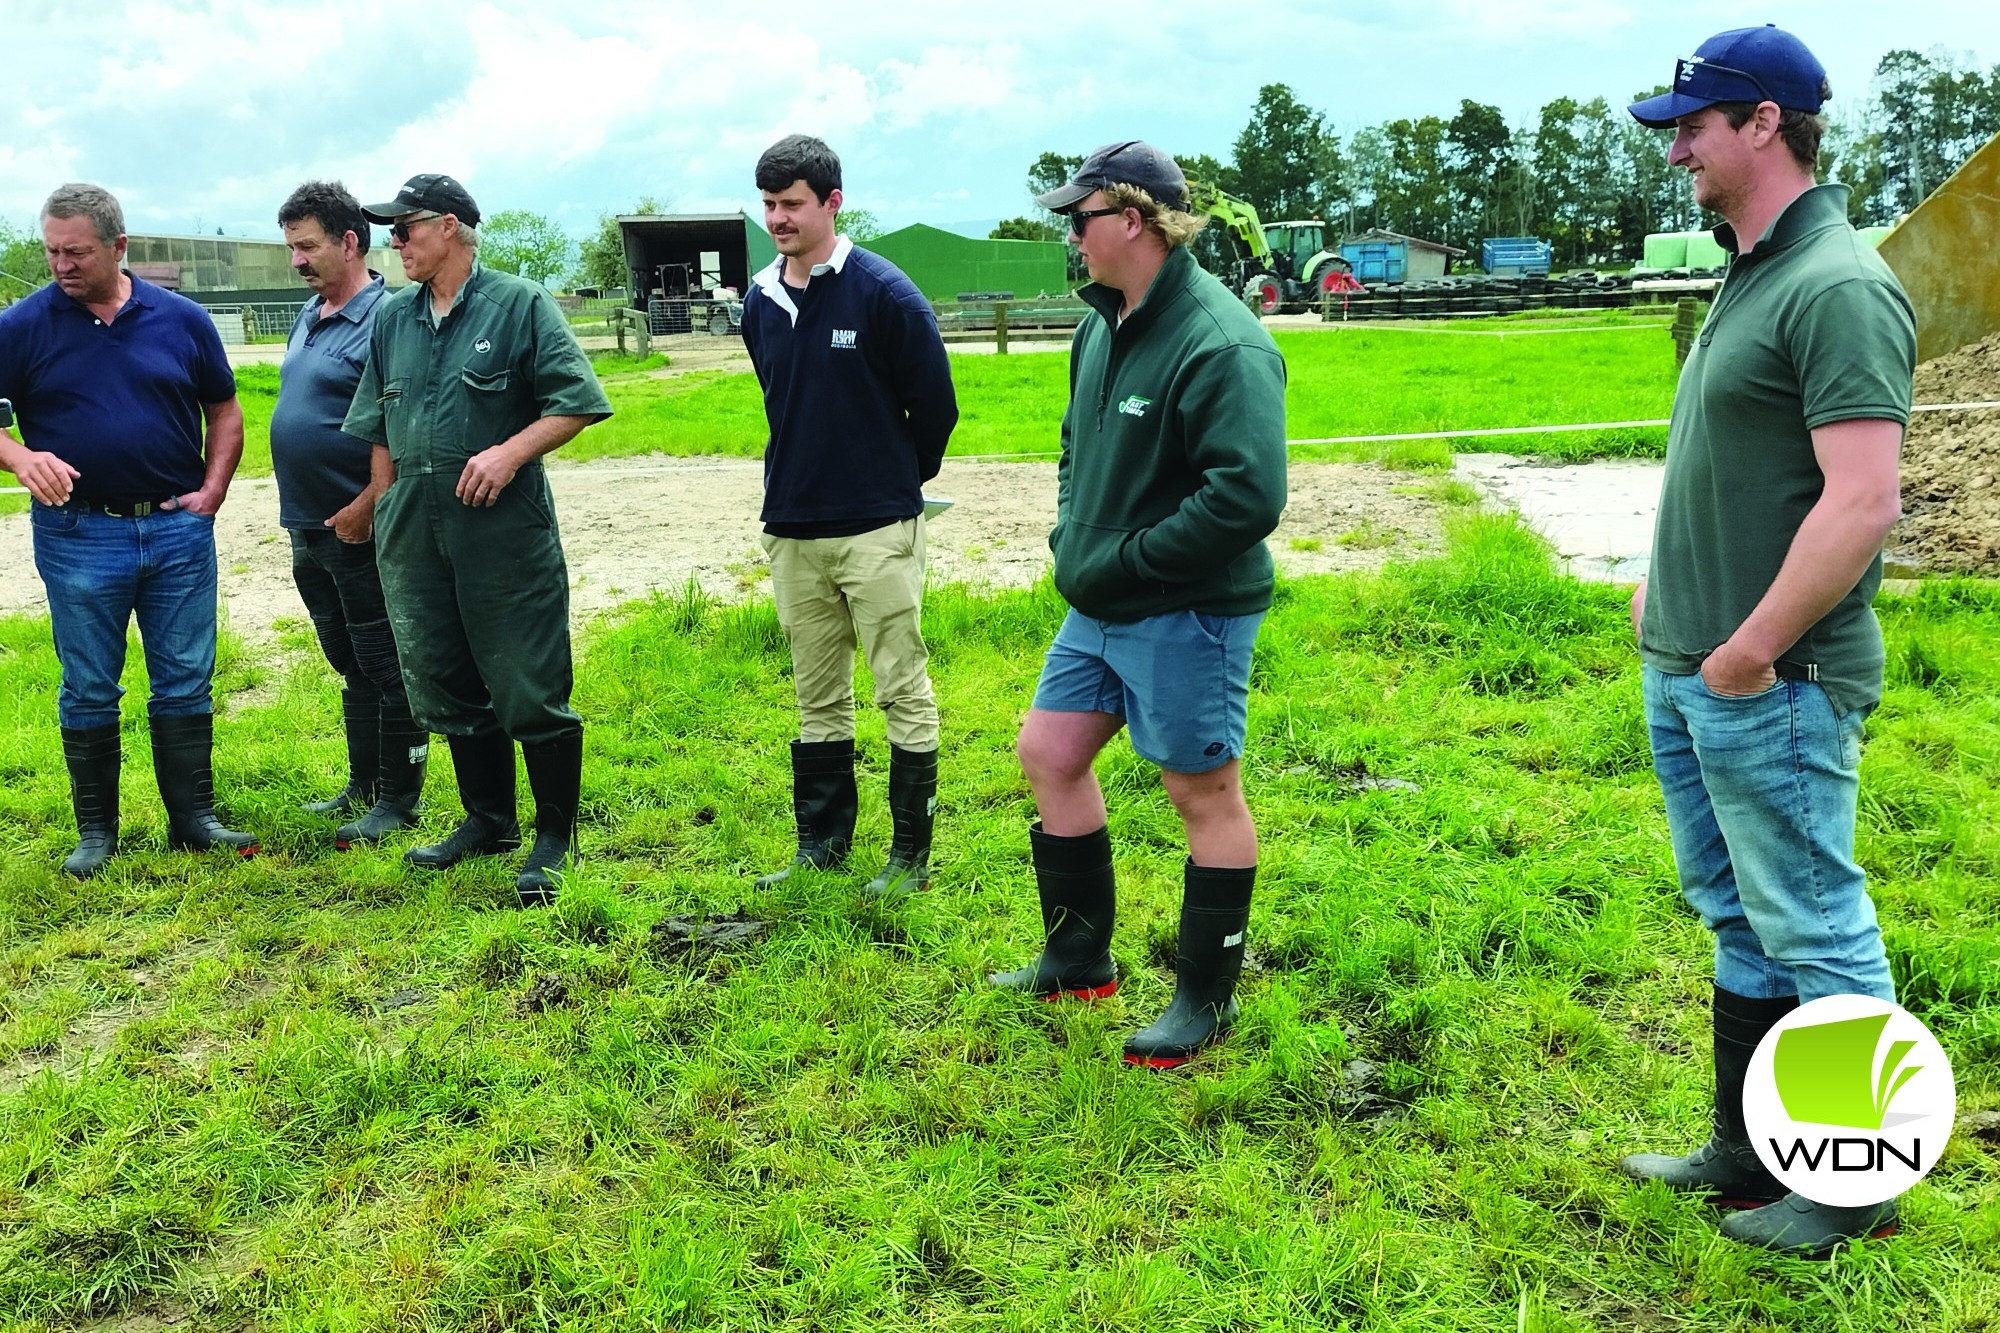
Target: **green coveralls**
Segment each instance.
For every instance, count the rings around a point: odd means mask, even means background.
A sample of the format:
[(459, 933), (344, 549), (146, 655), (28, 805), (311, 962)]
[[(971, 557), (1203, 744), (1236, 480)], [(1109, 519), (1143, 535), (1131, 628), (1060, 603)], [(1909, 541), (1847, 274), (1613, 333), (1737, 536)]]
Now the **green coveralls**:
[(465, 736), (502, 731), (515, 742), (535, 744), (580, 731), (582, 722), (569, 703), (573, 677), (569, 632), (567, 572), (545, 470), (539, 459), (522, 467), (492, 507), (467, 506), (454, 492), (467, 460), (548, 415), (609, 416), (610, 403), (551, 296), (537, 284), (477, 265), (442, 322), (434, 320), (427, 284), (408, 287), (382, 300), (373, 325), (368, 358), (343, 430), (389, 448), (396, 476), (375, 510), (375, 538), (384, 594), (413, 715), (434, 733)]

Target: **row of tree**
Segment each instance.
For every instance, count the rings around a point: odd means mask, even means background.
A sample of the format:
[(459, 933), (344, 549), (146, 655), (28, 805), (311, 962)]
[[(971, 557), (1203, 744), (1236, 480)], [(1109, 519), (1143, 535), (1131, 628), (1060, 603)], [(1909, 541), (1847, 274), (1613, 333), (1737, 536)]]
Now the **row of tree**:
[[(1282, 83), (1264, 86), (1226, 164), (1205, 153), (1177, 157), (1187, 173), (1252, 203), (1266, 221), (1323, 217), (1347, 235), (1378, 227), (1470, 249), (1491, 236), (1538, 236), (1552, 241), (1558, 266), (1635, 261), (1645, 234), (1702, 226), (1686, 174), (1667, 165), (1666, 136), (1633, 122), (1622, 103), (1557, 97), (1526, 124), (1510, 126), (1498, 107), (1463, 99), (1455, 115), (1391, 120), (1342, 136)], [(1882, 59), (1866, 96), (1852, 108), (1833, 108), (1822, 158), (1823, 175), (1854, 187), (1849, 212), (1857, 225), (1886, 223), (1912, 208), (2000, 128), (2000, 64), (1985, 72), (1950, 54), (1896, 50)], [(1081, 158), (1044, 152), (1027, 172), (1031, 195), (1066, 181)], [(1042, 213), (1007, 220), (992, 235), (1037, 240), (1061, 235), (1054, 218)]]

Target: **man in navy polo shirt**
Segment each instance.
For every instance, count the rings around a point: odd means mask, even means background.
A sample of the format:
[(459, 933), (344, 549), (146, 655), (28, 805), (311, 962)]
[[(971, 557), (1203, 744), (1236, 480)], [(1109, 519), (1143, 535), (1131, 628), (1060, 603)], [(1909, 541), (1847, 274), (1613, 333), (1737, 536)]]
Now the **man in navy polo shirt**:
[(349, 775), (345, 787), (328, 800), (308, 804), (307, 811), (347, 819), (334, 834), (338, 847), (375, 840), (416, 823), (430, 735), (411, 715), (376, 561), (374, 510), (388, 478), (371, 476), (373, 445), (342, 430), (367, 358), (373, 316), (385, 289), (383, 277), (369, 269), (370, 226), (357, 199), (338, 183), (312, 181), (294, 191), (277, 213), (297, 273), (314, 293), (291, 329), (271, 426), (271, 449), (280, 502), (280, 523), (290, 534), (294, 578), (328, 661), (345, 681), (342, 700)]
[(233, 378), (214, 324), (198, 305), (126, 273), (122, 209), (109, 191), (74, 183), (55, 190), (42, 211), (42, 229), (54, 282), (0, 313), (0, 396), (15, 401), (21, 439), (0, 431), (0, 467), (14, 473), (31, 494), (35, 560), (46, 586), (61, 677), (58, 712), (81, 840), (62, 867), (80, 879), (95, 874), (118, 849), (119, 704), (128, 625), (136, 613), (150, 678), (149, 714), (156, 779), (169, 817), (169, 845), (198, 851), (222, 846), (249, 856), (257, 840), (224, 827), (213, 812), (211, 680), (216, 648), (217, 573), (213, 525), (243, 448), (243, 421)]
[(929, 303), (902, 272), (835, 232), (842, 197), (839, 159), (822, 140), (794, 134), (767, 149), (754, 173), (779, 259), (756, 276), (745, 303), (743, 336), (762, 386), (770, 432), (765, 455), (764, 537), (778, 615), (791, 647), (801, 735), (791, 744), (797, 848), (793, 864), (758, 879), (762, 888), (781, 882), (799, 867), (825, 868), (845, 861), (856, 821), (853, 673), (857, 637), (868, 659), (892, 754), (888, 789), (894, 836), (885, 866), (862, 891), (867, 897), (899, 896), (927, 885), (937, 789), (938, 718), (920, 626), (925, 557), (922, 484), (937, 474), (958, 414), (946, 356)]

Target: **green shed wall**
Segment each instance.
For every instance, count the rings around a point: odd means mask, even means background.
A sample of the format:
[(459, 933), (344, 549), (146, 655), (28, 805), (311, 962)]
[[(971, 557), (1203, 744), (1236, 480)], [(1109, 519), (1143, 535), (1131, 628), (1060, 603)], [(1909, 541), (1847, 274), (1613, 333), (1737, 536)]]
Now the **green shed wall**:
[(1066, 246), (1060, 242), (971, 239), (922, 224), (914, 224), (866, 243), (864, 247), (897, 265), (932, 302), (953, 301), (960, 292), (1011, 291), (1023, 299), (1045, 292), (1056, 295), (1068, 292)]

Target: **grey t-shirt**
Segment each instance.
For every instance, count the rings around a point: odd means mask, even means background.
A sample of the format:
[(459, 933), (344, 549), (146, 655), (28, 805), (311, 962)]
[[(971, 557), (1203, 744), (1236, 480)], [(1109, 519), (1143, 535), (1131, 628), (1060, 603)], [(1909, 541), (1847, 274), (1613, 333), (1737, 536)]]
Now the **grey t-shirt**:
[(309, 301), (292, 327), (281, 371), (281, 385), (270, 428), (273, 468), (279, 489), (281, 527), (316, 529), (365, 489), (369, 479), (372, 445), (341, 430), (366, 360), (373, 313), (386, 288), (380, 275), (371, 273), (371, 281), (335, 314), (321, 318), (322, 300), (316, 296)]

